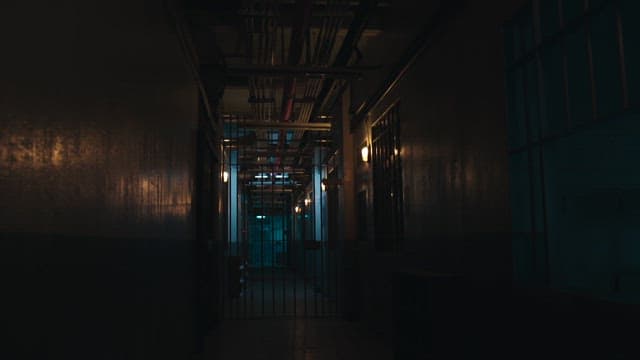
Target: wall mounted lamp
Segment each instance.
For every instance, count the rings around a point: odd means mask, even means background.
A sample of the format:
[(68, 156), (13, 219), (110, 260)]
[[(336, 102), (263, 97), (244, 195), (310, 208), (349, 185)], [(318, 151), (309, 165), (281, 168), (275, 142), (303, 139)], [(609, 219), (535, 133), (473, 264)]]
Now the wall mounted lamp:
[(365, 144), (361, 149), (360, 154), (361, 152), (361, 158), (364, 163), (368, 162), (369, 158), (369, 150), (368, 145)]
[(223, 171), (222, 178), (223, 178), (223, 182), (226, 183), (228, 182), (229, 176), (229, 172), (227, 171)]

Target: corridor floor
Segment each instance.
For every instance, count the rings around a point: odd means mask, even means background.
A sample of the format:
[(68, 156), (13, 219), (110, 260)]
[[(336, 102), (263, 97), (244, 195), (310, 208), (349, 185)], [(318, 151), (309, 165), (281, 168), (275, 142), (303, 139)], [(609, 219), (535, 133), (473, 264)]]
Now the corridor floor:
[(305, 280), (302, 275), (297, 275), (285, 269), (268, 269), (263, 271), (255, 271), (253, 276), (248, 278), (247, 285), (241, 295), (234, 298), (227, 297), (223, 298), (223, 315), (225, 319), (242, 319), (284, 317), (290, 318), (303, 317), (335, 317), (338, 311), (338, 305), (335, 300), (336, 296), (335, 290), (337, 286), (333, 283), (325, 285), (334, 296), (326, 296), (314, 285), (320, 281), (311, 277)]
[(225, 320), (209, 338), (204, 359), (237, 360), (340, 360), (345, 359), (392, 360), (391, 345), (380, 337), (367, 331), (358, 324), (335, 319), (309, 319), (300, 318), (292, 319)]

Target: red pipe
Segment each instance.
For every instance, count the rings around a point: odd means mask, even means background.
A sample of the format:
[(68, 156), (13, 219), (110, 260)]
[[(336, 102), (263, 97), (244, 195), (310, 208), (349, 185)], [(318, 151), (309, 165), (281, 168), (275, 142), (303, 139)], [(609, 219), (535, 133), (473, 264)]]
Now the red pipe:
[[(298, 0), (296, 4), (298, 16), (292, 28), (288, 60), (290, 66), (295, 66), (299, 64), (302, 55), (302, 51), (304, 43), (304, 35), (308, 30), (310, 23), (313, 0)], [(296, 82), (295, 77), (289, 77), (284, 80), (283, 91), (281, 122), (290, 122), (292, 117), (295, 94)], [(276, 153), (278, 154), (277, 165), (281, 165), (282, 159), (281, 151), (284, 146), (286, 135), (285, 131), (281, 130), (279, 136), (279, 141)]]

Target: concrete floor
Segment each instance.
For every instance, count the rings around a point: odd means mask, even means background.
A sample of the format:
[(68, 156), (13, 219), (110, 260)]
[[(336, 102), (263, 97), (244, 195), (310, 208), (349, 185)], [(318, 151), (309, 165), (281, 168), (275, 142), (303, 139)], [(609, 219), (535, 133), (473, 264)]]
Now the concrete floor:
[(225, 320), (208, 338), (204, 359), (237, 360), (249, 359), (254, 360), (337, 360), (346, 359), (390, 360), (393, 358), (390, 344), (382, 338), (367, 331), (357, 324), (336, 319), (309, 319), (300, 318), (294, 319)]

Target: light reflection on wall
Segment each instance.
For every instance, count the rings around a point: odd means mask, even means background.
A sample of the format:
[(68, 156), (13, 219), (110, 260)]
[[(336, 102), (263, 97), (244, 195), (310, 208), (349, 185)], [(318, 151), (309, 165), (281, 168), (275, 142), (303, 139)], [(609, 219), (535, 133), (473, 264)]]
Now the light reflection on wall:
[(0, 209), (4, 219), (0, 230), (13, 231), (32, 231), (39, 228), (54, 232), (66, 232), (70, 226), (79, 233), (112, 231), (125, 232), (118, 223), (142, 225), (152, 227), (169, 222), (185, 222), (191, 211), (191, 177), (187, 157), (190, 152), (173, 145), (176, 140), (148, 131), (141, 135), (140, 130), (124, 129), (107, 131), (90, 127), (80, 128), (63, 128), (41, 124), (27, 126), (18, 124), (6, 124), (0, 138), (0, 191), (4, 194)]

